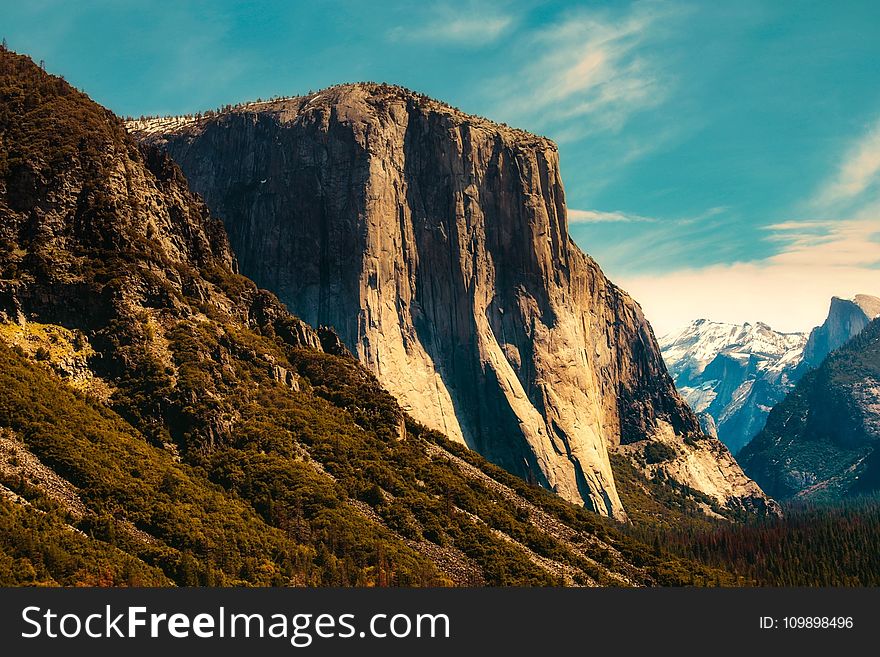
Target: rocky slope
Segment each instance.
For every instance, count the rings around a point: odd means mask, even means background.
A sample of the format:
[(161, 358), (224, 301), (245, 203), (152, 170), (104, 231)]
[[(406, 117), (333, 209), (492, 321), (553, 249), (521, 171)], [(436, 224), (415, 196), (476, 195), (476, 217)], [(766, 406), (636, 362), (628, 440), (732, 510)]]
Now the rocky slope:
[(873, 493), (880, 489), (880, 454), (876, 450), (880, 436), (880, 319), (875, 319), (855, 337), (827, 357), (818, 368), (807, 373), (788, 396), (770, 413), (765, 428), (740, 452), (739, 459), (745, 470), (771, 494), (782, 499), (794, 497), (830, 500), (838, 500), (852, 495)]
[(135, 144), (115, 116), (26, 58), (0, 48), (0, 390), (0, 584), (182, 585), (425, 585), (646, 584), (714, 581), (716, 576), (632, 542), (603, 519), (513, 477), (413, 421), (328, 330), (315, 331), (287, 311), (275, 297), (238, 274), (226, 234), (164, 152)]
[(873, 318), (880, 316), (880, 298), (864, 294), (859, 294), (851, 299), (832, 298), (827, 318), (822, 325), (813, 329), (804, 349), (803, 363), (800, 369), (801, 374), (820, 365), (828, 355), (864, 329)]
[[(680, 484), (703, 493), (721, 507), (764, 506), (767, 501), (718, 442), (703, 437), (696, 418), (678, 396), (662, 362), (655, 339), (636, 302), (606, 279), (597, 265), (569, 240), (557, 149), (551, 141), (471, 116), (423, 96), (388, 85), (361, 84), (336, 86), (313, 95), (239, 107), (217, 115), (135, 122), (128, 125), (144, 142), (165, 148), (183, 168), (192, 186), (224, 222), (244, 273), (272, 291), (309, 324), (332, 326), (345, 344), (417, 420), (465, 444), (517, 475), (616, 519), (625, 516), (609, 461), (610, 452), (624, 452), (649, 475), (659, 468)], [(653, 442), (667, 445), (666, 458), (648, 468), (643, 452)]]
[(738, 325), (699, 319), (685, 328), (662, 337), (659, 341), (663, 357), (679, 391), (694, 411), (708, 417), (706, 429), (713, 423), (719, 438), (735, 453), (762, 429), (771, 408), (793, 387), (807, 337), (800, 333), (779, 333), (762, 323)]

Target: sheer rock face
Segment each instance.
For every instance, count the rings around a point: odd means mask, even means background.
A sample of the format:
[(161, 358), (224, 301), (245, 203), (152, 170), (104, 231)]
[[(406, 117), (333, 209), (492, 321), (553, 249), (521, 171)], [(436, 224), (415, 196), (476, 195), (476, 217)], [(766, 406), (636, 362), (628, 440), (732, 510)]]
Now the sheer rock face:
[(880, 298), (864, 294), (860, 294), (851, 299), (832, 298), (828, 315), (824, 323), (811, 332), (804, 351), (803, 371), (818, 367), (827, 356), (863, 330), (875, 317), (880, 316)]
[(692, 476), (694, 472), (740, 471), (727, 451), (710, 439), (685, 443), (683, 437), (700, 435), (699, 423), (673, 389), (651, 330), (635, 301), (607, 280), (597, 265), (570, 241), (556, 147), (551, 141), (486, 121), (396, 87), (363, 84), (335, 87), (312, 96), (246, 106), (208, 118), (129, 125), (144, 140), (166, 147), (214, 212), (224, 220), (243, 273), (274, 292), (310, 325), (332, 325), (344, 343), (417, 420), (464, 443), (510, 471), (613, 517), (625, 517), (609, 463), (609, 451), (671, 434), (690, 467), (681, 470), (683, 482), (733, 506), (767, 500), (745, 477)]

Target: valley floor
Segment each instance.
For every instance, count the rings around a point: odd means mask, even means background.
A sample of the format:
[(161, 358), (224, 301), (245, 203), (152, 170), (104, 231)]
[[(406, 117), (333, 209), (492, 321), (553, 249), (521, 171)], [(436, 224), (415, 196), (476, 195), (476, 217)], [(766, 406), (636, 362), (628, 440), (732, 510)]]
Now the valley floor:
[(770, 517), (741, 524), (719, 523), (686, 523), (660, 529), (646, 525), (631, 527), (630, 532), (641, 540), (683, 558), (731, 573), (739, 586), (827, 587), (880, 586), (880, 498), (875, 496), (832, 505), (798, 503), (785, 506), (783, 518)]

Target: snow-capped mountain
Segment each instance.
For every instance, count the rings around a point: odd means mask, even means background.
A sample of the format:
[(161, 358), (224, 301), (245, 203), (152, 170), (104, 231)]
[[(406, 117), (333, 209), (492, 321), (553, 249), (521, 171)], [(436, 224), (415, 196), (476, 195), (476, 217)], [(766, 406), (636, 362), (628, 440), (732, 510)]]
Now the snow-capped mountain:
[(702, 416), (704, 430), (711, 431), (713, 421), (719, 438), (735, 453), (762, 429), (770, 409), (783, 398), (795, 382), (794, 373), (801, 361), (807, 337), (804, 333), (781, 333), (762, 323), (730, 324), (700, 319), (694, 321), (682, 330), (670, 333), (659, 340), (665, 362), (679, 390), (695, 412)]
[(699, 319), (684, 328), (661, 337), (659, 341), (664, 361), (680, 392), (699, 417), (704, 431), (717, 435), (735, 454), (760, 431), (772, 407), (779, 403), (805, 373), (819, 366), (827, 356), (857, 335), (875, 318), (880, 316), (880, 297), (860, 294), (850, 299), (832, 297), (826, 321), (808, 334), (778, 332), (761, 322), (740, 325)]

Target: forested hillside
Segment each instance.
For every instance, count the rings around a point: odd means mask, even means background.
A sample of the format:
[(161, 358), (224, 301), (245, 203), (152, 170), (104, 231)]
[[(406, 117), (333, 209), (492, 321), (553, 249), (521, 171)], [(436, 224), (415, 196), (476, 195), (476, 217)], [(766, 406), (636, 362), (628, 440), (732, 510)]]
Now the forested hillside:
[(2, 524), (0, 577), (4, 583), (238, 585), (647, 585), (715, 582), (718, 574), (679, 559), (663, 559), (597, 516), (525, 484), (413, 422), (328, 330), (317, 332), (286, 311), (276, 298), (239, 274), (223, 228), (191, 192), (175, 163), (154, 148), (139, 149), (117, 118), (25, 57), (4, 50), (0, 54), (0, 397)]

